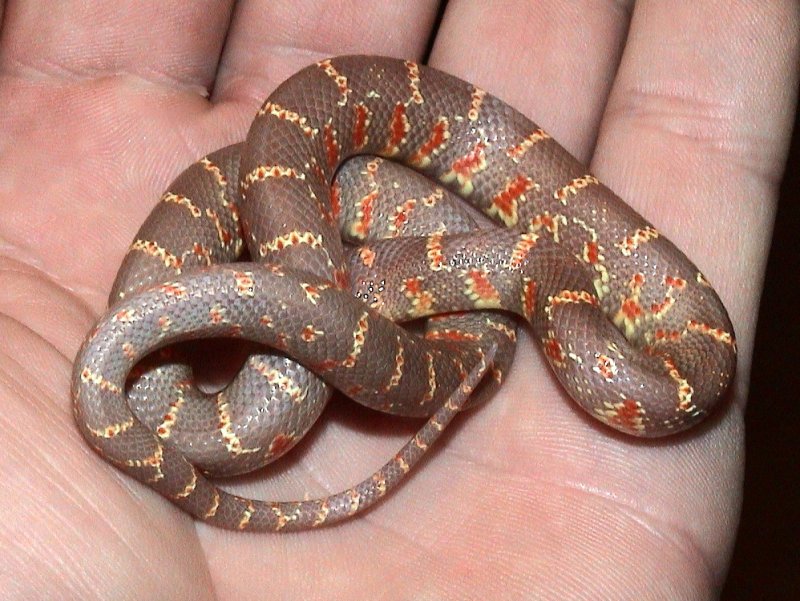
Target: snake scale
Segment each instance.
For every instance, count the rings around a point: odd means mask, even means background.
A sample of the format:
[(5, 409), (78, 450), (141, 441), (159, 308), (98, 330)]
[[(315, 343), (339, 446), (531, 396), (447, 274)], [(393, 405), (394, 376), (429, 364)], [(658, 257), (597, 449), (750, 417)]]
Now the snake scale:
[[(544, 131), (514, 109), (475, 86), (412, 61), (351, 55), (320, 61), (289, 78), (263, 103), (244, 142), (207, 155), (176, 178), (138, 233), (120, 269), (107, 312), (88, 335), (76, 359), (72, 387), (75, 419), (85, 439), (104, 459), (149, 486), (198, 519), (228, 529), (288, 531), (334, 523), (363, 511), (397, 485), (466, 403), (475, 388), (498, 385), (510, 361), (515, 333), (511, 312), (528, 324), (559, 381), (580, 407), (609, 426), (637, 436), (657, 437), (687, 429), (707, 415), (725, 392), (735, 372), (736, 352), (732, 326), (720, 299), (697, 268), (657, 230), (604, 186)], [(225, 492), (207, 478), (256, 469), (288, 451), (308, 431), (329, 398), (331, 385), (366, 406), (392, 414), (428, 418), (417, 434), (385, 466), (351, 489), (319, 499), (290, 502), (255, 501)], [(233, 337), (259, 344), (231, 384), (219, 393), (205, 393), (193, 382), (189, 361), (174, 343), (211, 337)], [(388, 158), (438, 183), (427, 186), (370, 156)], [(395, 323), (433, 314), (423, 335), (412, 334)], [(475, 215), (454, 209), (451, 191), (470, 202)], [(347, 193), (348, 181), (360, 178), (360, 191)], [(357, 154), (356, 168), (339, 168)], [(249, 262), (236, 262), (245, 251)]]

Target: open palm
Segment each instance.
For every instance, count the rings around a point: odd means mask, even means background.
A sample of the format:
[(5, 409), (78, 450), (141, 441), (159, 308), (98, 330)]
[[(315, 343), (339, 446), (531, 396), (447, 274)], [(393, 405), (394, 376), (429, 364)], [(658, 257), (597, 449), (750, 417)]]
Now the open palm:
[[(537, 1), (450, 1), (435, 35), (436, 2), (257, 0), (234, 2), (5, 2), (0, 40), (0, 342), (0, 587), (6, 598), (157, 599), (422, 599), (511, 598), (712, 599), (724, 578), (738, 519), (743, 461), (743, 420), (755, 319), (777, 188), (786, 152), (797, 75), (800, 11), (794, 2), (636, 2)], [(715, 284), (736, 325), (740, 352), (739, 376), (729, 404), (698, 429), (670, 441), (642, 442), (617, 435), (588, 419), (566, 399), (525, 334), (505, 387), (486, 407), (459, 418), (443, 444), (396, 494), (360, 518), (319, 532), (281, 535), (234, 534), (196, 523), (158, 495), (115, 471), (88, 448), (74, 426), (69, 397), (70, 365), (84, 335), (102, 311), (117, 267), (139, 225), (171, 178), (200, 155), (242, 138), (260, 101), (286, 76), (321, 57), (345, 53), (382, 54), (419, 59), (434, 35), (430, 64), (478, 84), (531, 116), (682, 248)], [(230, 489), (258, 498), (292, 499), (339, 490), (369, 474), (414, 431), (416, 424), (378, 416), (340, 400), (327, 410), (309, 439), (264, 474), (230, 483)]]

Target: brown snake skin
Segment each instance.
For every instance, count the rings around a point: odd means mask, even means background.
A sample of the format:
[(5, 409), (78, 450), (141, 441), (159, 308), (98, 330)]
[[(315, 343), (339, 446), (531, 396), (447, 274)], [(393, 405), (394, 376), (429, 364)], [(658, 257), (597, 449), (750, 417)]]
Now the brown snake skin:
[[(245, 143), (214, 152), (179, 175), (136, 236), (113, 287), (109, 309), (87, 338), (75, 361), (72, 391), (76, 421), (87, 441), (103, 458), (149, 486), (198, 519), (228, 529), (288, 531), (334, 523), (364, 510), (397, 485), (445, 428), (487, 371), (489, 387), (498, 385), (513, 355), (514, 321), (499, 308), (525, 319), (563, 387), (590, 415), (623, 432), (652, 438), (687, 429), (707, 415), (725, 392), (735, 372), (736, 354), (732, 325), (716, 293), (696, 267), (659, 232), (605, 187), (548, 135), (517, 111), (471, 84), (413, 62), (377, 57), (351, 56), (320, 61), (288, 79), (268, 98), (255, 118)], [(417, 435), (380, 470), (353, 488), (324, 498), (297, 502), (256, 501), (225, 493), (206, 477), (254, 470), (286, 452), (309, 430), (330, 397), (329, 384), (366, 406), (394, 414), (429, 418)], [(219, 394), (205, 394), (193, 383), (187, 360), (172, 343), (209, 337), (233, 337), (260, 343), (233, 382)], [(505, 228), (461, 212), (444, 189), (424, 186), (374, 158), (360, 158), (334, 178), (340, 166), (353, 155), (379, 155), (404, 164), (456, 193)], [(422, 337), (393, 324), (433, 314)], [(234, 263), (246, 245), (253, 263)], [(348, 193), (351, 180), (360, 180), (361, 189)]]

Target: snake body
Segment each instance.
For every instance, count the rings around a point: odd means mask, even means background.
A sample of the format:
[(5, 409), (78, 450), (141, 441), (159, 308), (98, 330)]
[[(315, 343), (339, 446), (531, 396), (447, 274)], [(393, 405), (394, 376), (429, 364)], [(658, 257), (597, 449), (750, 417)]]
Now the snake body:
[[(499, 382), (510, 359), (514, 323), (496, 310), (514, 313), (528, 323), (560, 383), (582, 408), (611, 427), (638, 436), (661, 436), (690, 428), (711, 411), (734, 377), (736, 355), (733, 329), (723, 305), (703, 275), (674, 245), (601, 183), (539, 127), (500, 100), (462, 80), (412, 62), (379, 57), (352, 56), (329, 59), (307, 67), (278, 87), (260, 109), (244, 142), (205, 156), (176, 179), (136, 236), (115, 283), (108, 310), (85, 341), (75, 363), (72, 389), (76, 421), (87, 441), (108, 461), (151, 487), (197, 518), (228, 529), (293, 530), (333, 523), (362, 511), (390, 491), (430, 446), (488, 371)], [(256, 501), (224, 492), (206, 477), (251, 471), (288, 451), (312, 425), (330, 396), (329, 384), (366, 406), (394, 414), (429, 418), (417, 435), (379, 471), (351, 489), (320, 499), (295, 502)], [(235, 337), (269, 346), (281, 354), (254, 353), (229, 387), (210, 396), (192, 384), (186, 361), (172, 350), (150, 354), (175, 342), (208, 337)], [(383, 188), (398, 188), (377, 178), (382, 163), (366, 158), (333, 181), (342, 164), (355, 155), (378, 155), (410, 167), (462, 197), (502, 227), (479, 224), (452, 209), (449, 194), (441, 187), (381, 200)], [(412, 335), (394, 323), (434, 314), (424, 337)], [(363, 191), (345, 197), (345, 184), (355, 171), (365, 174)], [(253, 263), (233, 263), (246, 245)], [(346, 249), (340, 236), (361, 246)]]

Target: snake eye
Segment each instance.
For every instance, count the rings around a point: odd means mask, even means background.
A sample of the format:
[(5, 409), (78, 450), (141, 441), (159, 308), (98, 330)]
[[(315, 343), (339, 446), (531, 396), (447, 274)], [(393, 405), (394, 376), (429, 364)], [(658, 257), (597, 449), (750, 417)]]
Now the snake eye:
[(372, 280), (361, 279), (354, 295), (372, 308), (375, 308), (381, 304), (381, 300), (380, 295), (385, 288), (385, 280), (382, 280), (379, 284)]

